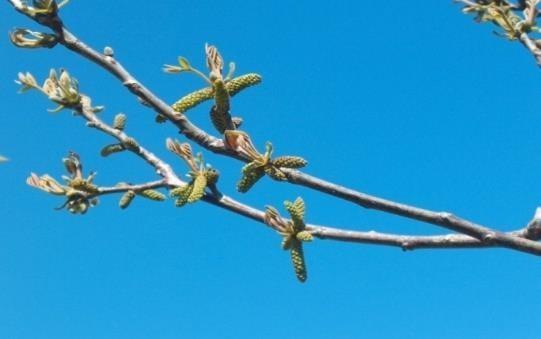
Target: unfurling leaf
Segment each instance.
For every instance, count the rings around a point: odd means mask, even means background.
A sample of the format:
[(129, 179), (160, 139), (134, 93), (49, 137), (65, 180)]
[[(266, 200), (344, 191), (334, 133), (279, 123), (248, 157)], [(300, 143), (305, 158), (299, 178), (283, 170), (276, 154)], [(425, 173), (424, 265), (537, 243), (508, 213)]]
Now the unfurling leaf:
[(20, 72), (18, 74), (18, 80), (15, 82), (23, 86), (22, 87), (19, 93), (22, 93), (35, 88), (39, 88), (37, 82), (32, 74), (28, 72), (24, 73)]
[(125, 129), (127, 118), (125, 114), (120, 113), (116, 115), (114, 119), (113, 126), (116, 129), (122, 131)]
[(74, 178), (78, 177), (82, 178), (82, 166), (79, 155), (77, 153), (73, 152), (69, 152), (68, 156), (62, 159), (64, 165), (66, 170), (71, 177)]
[(119, 207), (123, 209), (126, 209), (131, 203), (134, 199), (136, 195), (136, 194), (134, 191), (130, 190), (123, 194), (119, 202)]
[(463, 13), (467, 14), (472, 13), (476, 14), (475, 20), (478, 22), (491, 22), (502, 29), (506, 38), (510, 40), (516, 40), (522, 32), (526, 32), (531, 30), (531, 23), (522, 20), (518, 15), (513, 12), (513, 8), (509, 5), (507, 1), (486, 1), (468, 4), (463, 9)]
[(40, 177), (33, 173), (27, 180), (27, 184), (31, 186), (42, 190), (50, 194), (65, 196), (68, 200), (61, 206), (57, 210), (65, 208), (70, 212), (76, 214), (85, 214), (89, 208), (95, 206), (98, 202), (97, 196), (100, 192), (99, 188), (93, 183), (96, 173), (92, 171), (87, 178), (83, 178), (82, 173), (82, 165), (79, 156), (73, 152), (69, 152), (68, 156), (63, 159), (64, 165), (69, 176), (61, 176), (68, 183), (64, 185), (59, 184), (55, 179), (48, 175), (44, 175)]
[(260, 154), (257, 150), (253, 144), (249, 135), (245, 132), (238, 130), (227, 130), (224, 134), (224, 143), (227, 148), (231, 149), (240, 154), (251, 160), (256, 161), (262, 164), (267, 162), (264, 155)]
[(22, 28), (18, 28), (13, 31), (9, 33), (10, 39), (12, 43), (18, 47), (25, 48), (50, 48), (54, 47), (57, 43), (57, 39), (55, 35), (48, 34), (39, 32), (35, 32), (27, 29)]
[(170, 138), (166, 139), (166, 146), (168, 150), (174, 153), (182, 158), (188, 162), (192, 162), (193, 160), (193, 156), (191, 147), (189, 143), (181, 143), (177, 140), (174, 140)]
[(100, 152), (101, 156), (106, 157), (112, 154), (124, 151), (126, 148), (121, 144), (112, 144), (105, 146)]
[(206, 57), (207, 66), (210, 72), (210, 77), (211, 81), (218, 79), (222, 79), (222, 74), (224, 62), (218, 50), (215, 46), (206, 44), (205, 46), (205, 50), (207, 58)]
[(178, 62), (181, 68), (187, 70), (191, 69), (191, 66), (189, 62), (186, 58), (182, 57), (178, 57)]
[(67, 191), (67, 188), (61, 185), (53, 178), (48, 175), (44, 175), (39, 178), (35, 173), (31, 173), (31, 176), (27, 178), (27, 184), (31, 186), (39, 189), (45, 191), (43, 192), (49, 193), (55, 195), (65, 195)]
[[(80, 94), (78, 81), (69, 75), (69, 73), (65, 70), (60, 70), (60, 76), (58, 77), (56, 71), (52, 69), (49, 74), (49, 76), (41, 87), (37, 85), (37, 83), (30, 73), (19, 73), (19, 80), (16, 82), (22, 85), (21, 93), (33, 88), (38, 89), (43, 93), (48, 96), (49, 99), (58, 105), (55, 109), (48, 111), (53, 112), (57, 112), (65, 108), (76, 108), (85, 100), (90, 108), (90, 98), (87, 97)], [(93, 112), (99, 111), (99, 107), (93, 107)]]
[(30, 16), (38, 16), (36, 15), (45, 16), (56, 16), (59, 8), (65, 6), (70, 0), (64, 0), (57, 4), (56, 0), (33, 0), (32, 2), (33, 6), (28, 6), (27, 0), (22, 0), (23, 6), (21, 10), (25, 13)]
[(146, 190), (145, 190), (138, 193), (140, 196), (147, 198), (151, 200), (158, 201), (163, 201), (166, 199), (165, 195), (158, 191), (150, 189)]

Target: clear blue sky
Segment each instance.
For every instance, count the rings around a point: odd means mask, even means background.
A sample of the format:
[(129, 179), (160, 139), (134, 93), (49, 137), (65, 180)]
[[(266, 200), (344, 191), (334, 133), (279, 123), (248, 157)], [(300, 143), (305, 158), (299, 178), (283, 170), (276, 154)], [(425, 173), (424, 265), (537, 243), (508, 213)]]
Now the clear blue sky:
[[(119, 110), (129, 114), (128, 131), (183, 173), (185, 167), (164, 149), (164, 138), (178, 135), (172, 126), (153, 124), (154, 115), (135, 101), (111, 76), (62, 48), (34, 51), (16, 50), (5, 36), (0, 41), (0, 153), (12, 160), (0, 166), (0, 338), (537, 338), (541, 269), (541, 259), (507, 250), (447, 250), (403, 252), (399, 249), (321, 241), (306, 245), (310, 278), (304, 286), (294, 279), (287, 252), (280, 250), (280, 237), (261, 225), (201, 203), (176, 210), (172, 202), (156, 203), (138, 200), (125, 212), (117, 208), (117, 197), (102, 198), (101, 205), (82, 217), (52, 210), (63, 202), (24, 185), (29, 171), (60, 176), (64, 170), (60, 160), (70, 149), (81, 153), (86, 169), (99, 171), (97, 182), (108, 186), (120, 181), (137, 182), (156, 179), (152, 170), (126, 153), (104, 160), (97, 152), (111, 139), (92, 130), (65, 111), (55, 116), (45, 111), (52, 105), (37, 94), (17, 95), (14, 80), (18, 71), (30, 71), (42, 79), (51, 67), (66, 67), (80, 80), (83, 91), (108, 108), (102, 116), (110, 120)], [(160, 67), (184, 54), (194, 65), (203, 66), (203, 43), (217, 44), (226, 60), (235, 60), (239, 73), (256, 71), (264, 76), (263, 84), (236, 97), (233, 108), (259, 145), (272, 140), (278, 154), (300, 154), (311, 162), (306, 172), (370, 193), (436, 210), (448, 210), (482, 224), (504, 230), (523, 227), (540, 203), (541, 155), (539, 93), (541, 72), (524, 49), (494, 36), (489, 25), (477, 25), (448, 0), (418, 3), (395, 0), (367, 5), (356, 1), (240, 1), (232, 3), (205, 0), (144, 2), (95, 0), (74, 1), (61, 12), (68, 27), (97, 49), (112, 45), (118, 57), (139, 79), (168, 102), (202, 85), (196, 77), (164, 75)], [(425, 234), (442, 233), (442, 229), (355, 207), (299, 187), (265, 180), (245, 196), (234, 192), (240, 164), (209, 154), (205, 159), (222, 171), (222, 191), (259, 208), (301, 195), (308, 205), (308, 222), (356, 229)], [(5, 1), (0, 4), (0, 31), (21, 26), (39, 30), (38, 26), (18, 14)], [(198, 125), (208, 128), (207, 105), (188, 114)]]

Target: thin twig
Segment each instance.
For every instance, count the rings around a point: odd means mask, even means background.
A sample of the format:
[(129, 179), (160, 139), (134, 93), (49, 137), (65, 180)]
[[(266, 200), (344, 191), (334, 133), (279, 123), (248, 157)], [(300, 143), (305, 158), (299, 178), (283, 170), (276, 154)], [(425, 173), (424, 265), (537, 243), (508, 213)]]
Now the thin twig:
[(524, 47), (528, 49), (535, 59), (538, 66), (541, 67), (541, 50), (537, 45), (533, 39), (526, 33), (522, 33), (519, 37), (519, 41), (521, 42)]

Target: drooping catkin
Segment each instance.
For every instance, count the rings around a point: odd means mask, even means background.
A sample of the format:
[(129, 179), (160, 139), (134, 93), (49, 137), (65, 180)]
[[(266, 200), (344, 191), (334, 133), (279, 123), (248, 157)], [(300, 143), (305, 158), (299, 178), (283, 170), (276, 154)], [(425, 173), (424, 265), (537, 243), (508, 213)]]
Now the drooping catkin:
[(207, 185), (207, 180), (205, 175), (201, 173), (196, 176), (192, 184), (193, 188), (188, 198), (188, 202), (191, 203), (195, 202), (202, 198), (205, 192), (205, 189)]
[(175, 203), (176, 207), (181, 207), (185, 205), (187, 203), (192, 191), (193, 191), (193, 185), (189, 184), (178, 189), (178, 193), (177, 197), (178, 197)]
[(121, 144), (112, 144), (104, 146), (100, 152), (101, 156), (106, 157), (107, 157), (112, 154), (124, 151), (125, 149), (125, 147)]
[(294, 240), (291, 242), (290, 253), (292, 262), (297, 279), (301, 282), (305, 282), (307, 278), (307, 271), (302, 244), (298, 240)]
[(265, 173), (263, 169), (264, 168), (259, 167), (249, 171), (244, 172), (241, 178), (237, 184), (237, 190), (241, 193), (245, 193), (249, 191), (264, 175)]
[(122, 196), (119, 202), (119, 207), (123, 209), (126, 209), (131, 203), (134, 199), (136, 195), (136, 194), (134, 191), (130, 190), (125, 193)]

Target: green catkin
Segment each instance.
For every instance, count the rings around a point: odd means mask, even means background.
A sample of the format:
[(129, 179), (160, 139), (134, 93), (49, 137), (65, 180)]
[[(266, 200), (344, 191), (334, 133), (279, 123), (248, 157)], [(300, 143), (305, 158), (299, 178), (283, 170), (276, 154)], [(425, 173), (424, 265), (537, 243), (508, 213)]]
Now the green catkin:
[(229, 111), (230, 107), (230, 97), (223, 80), (216, 80), (213, 85), (215, 94), (214, 92), (216, 106), (219, 111), (225, 112)]
[(182, 195), (188, 185), (186, 185), (184, 186), (177, 187), (175, 188), (170, 190), (169, 195), (172, 197), (178, 197)]
[(101, 156), (106, 157), (112, 154), (124, 151), (125, 149), (125, 147), (121, 144), (113, 144), (109, 145), (104, 146), (100, 152)]
[(300, 157), (294, 156), (282, 156), (276, 158), (272, 160), (272, 162), (276, 167), (297, 168), (301, 168), (307, 165), (307, 161), (304, 159)]
[(302, 242), (309, 242), (313, 240), (313, 235), (307, 231), (301, 231), (296, 234), (297, 241), (298, 240)]
[(141, 196), (151, 200), (158, 201), (163, 201), (166, 199), (165, 195), (158, 191), (150, 189), (146, 190), (137, 193)]
[(135, 198), (136, 194), (134, 191), (130, 190), (125, 193), (124, 193), (119, 202), (119, 207), (122, 209), (126, 209), (130, 205), (134, 198)]
[(293, 222), (293, 225), (295, 232), (299, 232), (304, 231), (305, 226), (304, 222), (305, 206), (304, 201), (299, 196), (293, 203), (289, 201), (285, 201), (284, 205), (290, 215)]
[(297, 279), (301, 282), (305, 282), (307, 278), (307, 271), (302, 244), (298, 240), (292, 241), (290, 251), (291, 259)]
[(193, 188), (189, 196), (187, 201), (190, 203), (196, 202), (202, 198), (205, 192), (205, 189), (207, 185), (207, 180), (205, 175), (203, 174), (198, 174), (195, 178), (192, 184)]
[(187, 203), (190, 196), (193, 190), (193, 186), (194, 185), (190, 184), (180, 188), (178, 194), (178, 198), (175, 203), (176, 207), (181, 207), (185, 205)]
[(173, 110), (179, 113), (183, 113), (190, 109), (195, 107), (204, 101), (212, 99), (214, 95), (212, 88), (208, 87), (196, 91), (189, 94), (183, 97), (176, 102), (172, 106)]
[(231, 80), (226, 83), (226, 88), (230, 96), (234, 96), (235, 95), (244, 89), (258, 84), (261, 82), (262, 78), (259, 74), (254, 73), (250, 73), (235, 78)]
[(281, 243), (282, 249), (286, 250), (290, 250), (291, 249), (291, 245), (293, 241), (293, 238), (290, 236), (284, 236), (284, 238), (282, 240), (282, 245)]
[[(179, 113), (184, 113), (190, 109), (214, 97), (214, 89), (210, 87), (207, 87), (188, 94), (180, 99), (172, 105), (173, 110)], [(231, 97), (237, 94), (244, 89), (255, 85), (261, 82), (261, 76), (254, 73), (247, 74), (237, 77), (225, 83), (225, 88)], [(162, 122), (157, 119), (156, 122)]]
[(212, 123), (221, 135), (227, 130), (234, 130), (234, 125), (231, 116), (229, 112), (230, 108), (230, 98), (228, 93), (225, 87), (223, 80), (217, 80), (213, 83), (215, 95), (215, 104), (212, 108), (210, 114)]
[(242, 193), (246, 193), (247, 192), (263, 177), (265, 172), (264, 171), (261, 167), (246, 171), (245, 171), (237, 184), (237, 190)]
[(271, 165), (272, 166), (266, 166), (264, 169), (265, 173), (270, 177), (275, 180), (280, 181), (285, 181), (287, 180), (287, 176), (282, 171), (275, 167)]

